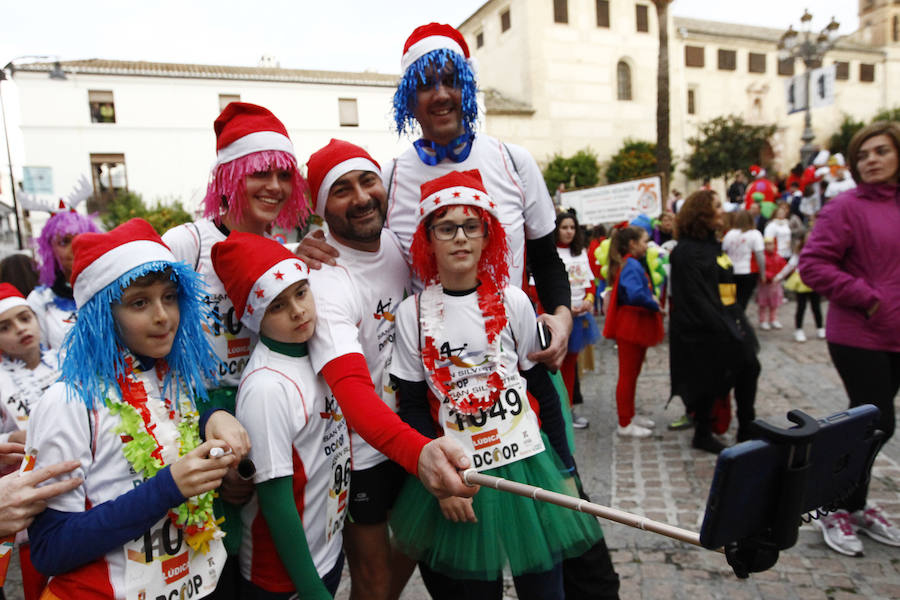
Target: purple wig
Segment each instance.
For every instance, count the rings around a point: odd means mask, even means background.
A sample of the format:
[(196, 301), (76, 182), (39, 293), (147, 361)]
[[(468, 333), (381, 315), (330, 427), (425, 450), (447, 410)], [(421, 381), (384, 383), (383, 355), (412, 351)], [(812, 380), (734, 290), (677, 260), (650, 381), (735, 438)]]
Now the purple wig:
[(212, 174), (204, 201), (204, 216), (213, 220), (219, 224), (223, 215), (228, 214), (237, 223), (242, 222), (247, 206), (245, 177), (254, 173), (274, 169), (291, 171), (292, 175), (293, 190), (290, 198), (286, 201), (274, 222), (278, 226), (285, 229), (303, 226), (310, 213), (308, 198), (308, 184), (300, 173), (294, 156), (284, 151), (268, 150), (253, 153), (215, 167)]
[(54, 242), (60, 237), (90, 232), (100, 232), (100, 229), (91, 217), (83, 215), (72, 211), (66, 210), (52, 215), (45, 224), (36, 243), (38, 256), (40, 262), (39, 275), (40, 284), (47, 286), (52, 286), (56, 280), (57, 274), (62, 272), (62, 268), (57, 259), (53, 249)]

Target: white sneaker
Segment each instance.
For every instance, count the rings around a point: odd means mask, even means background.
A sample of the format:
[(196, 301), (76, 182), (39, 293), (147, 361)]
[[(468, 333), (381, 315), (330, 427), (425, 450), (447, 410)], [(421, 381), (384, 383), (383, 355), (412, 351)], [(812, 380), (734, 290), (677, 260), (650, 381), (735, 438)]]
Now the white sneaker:
[(589, 427), (589, 420), (582, 416), (578, 416), (573, 414), (572, 423), (572, 427), (575, 429), (585, 429)]
[(760, 329), (763, 330), (767, 331), (771, 329), (771, 325), (767, 322), (764, 322), (760, 323)]
[(655, 422), (652, 420), (646, 417), (638, 415), (635, 415), (632, 420), (632, 423), (644, 428), (651, 428), (655, 427)]
[(818, 328), (817, 331), (817, 338), (820, 339), (825, 339), (826, 335), (826, 330), (823, 328)]
[(835, 551), (848, 556), (863, 556), (863, 545), (855, 534), (854, 526), (848, 513), (844, 510), (839, 510), (835, 512), (821, 517), (815, 522), (822, 531), (825, 543)]
[(797, 342), (801, 343), (807, 341), (807, 339), (803, 330), (799, 329), (797, 329), (794, 333), (794, 340)]
[(883, 513), (880, 508), (869, 504), (864, 511), (857, 511), (851, 514), (851, 521), (856, 531), (864, 533), (873, 539), (884, 544), (900, 547), (900, 531)]
[(771, 322), (771, 327), (774, 329), (779, 329), (779, 330), (783, 328), (783, 325), (777, 320), (775, 320)]
[(652, 436), (652, 430), (639, 426), (633, 421), (624, 427), (619, 426), (617, 431), (618, 435), (626, 437), (633, 437), (642, 438)]

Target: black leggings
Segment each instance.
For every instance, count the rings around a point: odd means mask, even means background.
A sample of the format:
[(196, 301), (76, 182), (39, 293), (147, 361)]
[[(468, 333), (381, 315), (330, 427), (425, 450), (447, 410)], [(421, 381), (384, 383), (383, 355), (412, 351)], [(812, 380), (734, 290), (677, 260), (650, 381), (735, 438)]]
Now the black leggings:
[[(894, 401), (900, 387), (900, 352), (881, 351), (836, 344), (828, 342), (828, 347), (831, 358), (842, 380), (850, 400), (849, 404), (850, 408), (864, 404), (874, 404), (880, 411), (879, 427), (885, 434), (885, 442), (891, 438), (895, 429), (895, 412)], [(865, 508), (868, 489), (868, 483), (856, 490), (844, 503), (844, 508), (850, 512)]]
[(756, 287), (759, 280), (759, 275), (754, 273), (741, 275), (734, 275), (736, 286), (736, 299), (741, 308), (745, 311)]
[(806, 306), (808, 300), (812, 311), (815, 323), (817, 328), (823, 328), (820, 301), (820, 296), (815, 292), (797, 292), (797, 303), (795, 317), (795, 326), (797, 330), (802, 329)]

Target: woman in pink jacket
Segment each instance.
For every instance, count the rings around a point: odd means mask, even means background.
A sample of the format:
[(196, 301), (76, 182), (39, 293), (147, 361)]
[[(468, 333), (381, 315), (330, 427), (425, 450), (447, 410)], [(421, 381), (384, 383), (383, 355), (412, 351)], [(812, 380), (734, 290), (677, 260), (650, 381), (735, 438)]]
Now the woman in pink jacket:
[[(847, 391), (851, 407), (867, 403), (876, 405), (882, 413), (878, 427), (890, 439), (895, 429), (894, 400), (900, 387), (900, 260), (900, 186), (900, 124), (893, 122), (876, 122), (860, 130), (851, 140), (848, 150), (851, 173), (858, 186), (839, 195), (822, 209), (800, 257), (799, 268), (804, 283), (829, 300), (826, 329), (829, 352)], [(885, 544), (900, 546), (900, 532), (876, 506), (866, 504), (868, 486), (862, 485), (847, 499), (839, 510), (819, 520), (827, 544), (833, 549), (846, 555), (862, 555), (862, 545), (855, 534), (860, 531)]]

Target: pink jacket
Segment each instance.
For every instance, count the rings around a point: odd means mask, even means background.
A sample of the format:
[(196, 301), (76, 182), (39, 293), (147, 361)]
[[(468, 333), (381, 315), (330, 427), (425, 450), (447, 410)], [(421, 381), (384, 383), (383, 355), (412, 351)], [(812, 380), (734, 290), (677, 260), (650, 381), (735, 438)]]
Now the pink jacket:
[[(862, 184), (856, 188), (840, 194), (828, 203), (818, 215), (815, 226), (800, 256), (799, 269), (803, 282), (827, 298), (830, 303), (827, 317), (826, 336), (829, 342), (873, 350), (900, 351), (900, 187), (889, 184)], [(880, 307), (870, 318), (865, 314), (877, 301)]]

